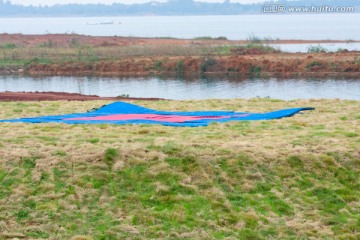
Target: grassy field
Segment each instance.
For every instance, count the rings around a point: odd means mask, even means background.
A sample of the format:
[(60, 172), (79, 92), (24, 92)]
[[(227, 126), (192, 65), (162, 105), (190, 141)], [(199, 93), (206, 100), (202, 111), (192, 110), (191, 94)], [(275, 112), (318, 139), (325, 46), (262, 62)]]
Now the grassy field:
[[(135, 102), (143, 106), (164, 110), (228, 110), (260, 112), (292, 107), (316, 107), (316, 111), (309, 111), (291, 118), (269, 121), (223, 123), (197, 128), (174, 128), (166, 126), (30, 124), (0, 124), (0, 239), (22, 238), (37, 239), (262, 239), (360, 239), (360, 101), (312, 100), (283, 101), (268, 99), (255, 99), (245, 100), (228, 100)], [(4, 102), (0, 103), (0, 119), (8, 118), (81, 112), (104, 105), (106, 101), (88, 102)]]

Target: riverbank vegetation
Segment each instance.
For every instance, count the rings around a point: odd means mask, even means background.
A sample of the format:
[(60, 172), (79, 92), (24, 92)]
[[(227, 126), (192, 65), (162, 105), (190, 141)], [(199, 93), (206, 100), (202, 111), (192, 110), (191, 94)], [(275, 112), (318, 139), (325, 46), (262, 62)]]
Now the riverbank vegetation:
[(296, 54), (280, 53), (271, 47), (251, 44), (243, 47), (221, 46), (214, 47), (208, 46), (201, 47), (197, 46), (150, 46), (144, 47), (138, 46), (128, 47), (70, 48), (53, 48), (8, 49), (0, 51), (0, 73), (5, 74), (52, 75), (73, 75), (128, 76), (147, 76), (162, 75), (195, 76), (210, 74), (217, 74), (231, 76), (249, 77), (253, 76), (263, 77), (355, 77), (359, 75), (360, 67), (357, 53), (324, 53)]
[[(195, 128), (175, 128), (162, 126), (124, 125), (7, 124), (0, 123), (0, 238), (63, 239), (216, 239), (358, 239), (360, 235), (360, 151), (360, 114), (359, 101), (327, 100), (309, 100), (283, 101), (271, 99), (254, 99), (246, 100), (234, 99), (229, 100), (179, 101), (135, 101), (140, 105), (161, 110), (227, 110), (261, 112), (293, 107), (308, 106), (316, 107), (316, 111), (311, 111), (288, 118), (270, 121), (234, 122)], [(105, 101), (81, 102), (0, 102), (0, 118), (28, 117), (36, 115), (51, 115), (85, 111), (109, 103)]]
[(349, 77), (359, 76), (360, 69), (358, 52), (351, 52), (344, 50), (332, 53), (324, 50), (318, 46), (310, 48), (308, 53), (284, 53), (270, 46), (271, 43), (292, 43), (297, 41), (286, 41), (267, 39), (261, 39), (255, 36), (251, 36), (245, 41), (230, 41), (221, 37), (217, 38), (203, 37), (199, 39), (176, 39), (160, 38), (152, 39), (113, 37), (96, 37), (77, 35), (38, 35), (34, 36), (18, 35), (2, 35), (0, 51), (0, 74), (56, 75), (69, 75), (136, 76), (173, 75), (184, 76), (189, 75), (193, 76), (215, 74), (248, 77), (254, 76), (259, 77), (332, 77), (336, 76)]
[(109, 46), (85, 46), (73, 44), (75, 45), (72, 47), (55, 47), (51, 42), (37, 47), (20, 47), (13, 44), (4, 44), (0, 50), (0, 65), (16, 65), (24, 67), (32, 63), (59, 64), (69, 62), (80, 62), (87, 63), (110, 60), (120, 60), (126, 57), (136, 57), (171, 56), (205, 56), (226, 55), (230, 55), (234, 52), (243, 50), (244, 51), (253, 49), (257, 49), (259, 52), (268, 53), (276, 52), (277, 50), (269, 46), (261, 44), (247, 44), (239, 46), (233, 45), (207, 45), (206, 42), (201, 44), (177, 45), (170, 44), (168, 45), (153, 45)]

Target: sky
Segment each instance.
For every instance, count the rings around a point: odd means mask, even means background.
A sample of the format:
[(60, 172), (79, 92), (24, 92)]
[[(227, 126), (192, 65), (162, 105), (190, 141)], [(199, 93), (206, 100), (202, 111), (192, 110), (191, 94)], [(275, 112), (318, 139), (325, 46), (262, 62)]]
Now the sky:
[[(52, 6), (50, 5), (58, 4), (79, 3), (77, 4), (96, 3), (106, 4), (119, 3), (129, 4), (140, 3), (144, 3), (152, 1), (150, 0), (101, 0), (103, 1), (95, 0), (11, 0), (9, 1), (15, 4), (28, 5), (43, 5), (41, 6), (47, 5)], [(253, 3), (262, 2), (265, 0), (230, 0), (230, 2), (247, 3)], [(222, 2), (225, 0), (196, 0), (194, 1), (203, 2)], [(166, 0), (155, 0), (158, 2), (166, 2)]]

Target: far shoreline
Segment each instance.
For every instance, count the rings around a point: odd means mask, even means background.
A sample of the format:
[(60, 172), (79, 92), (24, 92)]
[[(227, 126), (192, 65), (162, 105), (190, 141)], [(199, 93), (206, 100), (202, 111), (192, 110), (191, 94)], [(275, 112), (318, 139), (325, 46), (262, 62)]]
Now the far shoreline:
[(83, 45), (94, 46), (103, 46), (105, 41), (110, 45), (116, 46), (133, 45), (144, 44), (148, 45), (165, 44), (173, 44), (178, 45), (200, 43), (214, 45), (222, 44), (229, 45), (247, 44), (251, 43), (266, 44), (311, 44), (342, 43), (360, 43), (360, 39), (339, 40), (333, 39), (315, 40), (288, 39), (268, 38), (260, 38), (237, 40), (230, 40), (225, 37), (219, 36), (220, 37), (201, 36), (194, 38), (176, 38), (164, 36), (154, 37), (119, 36), (104, 36), (86, 35), (74, 33), (54, 34), (47, 33), (43, 34), (33, 34), (11, 33), (0, 33), (0, 45), (11, 43), (15, 44), (21, 47), (36, 47), (40, 44), (49, 41), (56, 43), (56, 47), (70, 47), (69, 39), (76, 37)]

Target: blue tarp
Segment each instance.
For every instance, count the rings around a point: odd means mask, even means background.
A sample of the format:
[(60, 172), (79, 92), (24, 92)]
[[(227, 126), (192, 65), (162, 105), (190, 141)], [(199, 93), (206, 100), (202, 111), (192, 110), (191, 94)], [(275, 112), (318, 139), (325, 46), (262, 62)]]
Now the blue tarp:
[(115, 102), (108, 105), (106, 105), (96, 110), (85, 113), (77, 113), (64, 115), (48, 116), (2, 120), (0, 122), (13, 122), (36, 123), (55, 123), (78, 124), (160, 124), (168, 126), (186, 126), (191, 127), (206, 126), (212, 122), (246, 121), (255, 120), (266, 120), (277, 119), (285, 117), (290, 117), (297, 113), (306, 110), (314, 110), (312, 107), (300, 108), (285, 109), (277, 111), (264, 113), (255, 113), (224, 111), (206, 111), (184, 112), (177, 112), (159, 111), (124, 102)]

